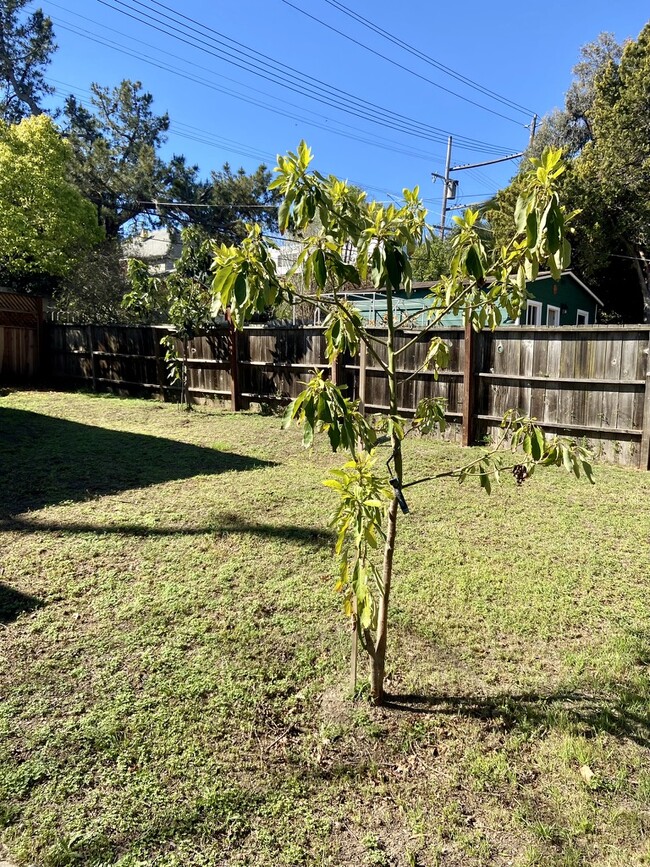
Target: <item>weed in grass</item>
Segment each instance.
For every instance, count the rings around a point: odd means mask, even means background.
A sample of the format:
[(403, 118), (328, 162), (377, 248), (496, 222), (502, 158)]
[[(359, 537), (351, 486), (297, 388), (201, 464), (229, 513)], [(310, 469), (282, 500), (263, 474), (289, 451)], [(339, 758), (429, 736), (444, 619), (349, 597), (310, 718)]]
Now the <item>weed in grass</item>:
[(516, 772), (509, 764), (507, 756), (502, 752), (487, 754), (471, 750), (466, 757), (465, 762), (466, 771), (470, 777), (472, 787), (477, 791), (484, 791), (506, 786), (513, 786), (516, 782)]

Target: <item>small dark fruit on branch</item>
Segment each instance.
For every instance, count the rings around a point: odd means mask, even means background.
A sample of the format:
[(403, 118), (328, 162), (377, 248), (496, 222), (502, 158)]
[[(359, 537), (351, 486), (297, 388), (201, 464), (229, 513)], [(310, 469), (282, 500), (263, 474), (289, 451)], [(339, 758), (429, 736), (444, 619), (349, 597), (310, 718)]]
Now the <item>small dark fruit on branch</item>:
[(518, 486), (522, 485), (525, 480), (528, 476), (528, 471), (525, 465), (518, 464), (520, 465), (516, 465), (512, 468), (512, 472)]

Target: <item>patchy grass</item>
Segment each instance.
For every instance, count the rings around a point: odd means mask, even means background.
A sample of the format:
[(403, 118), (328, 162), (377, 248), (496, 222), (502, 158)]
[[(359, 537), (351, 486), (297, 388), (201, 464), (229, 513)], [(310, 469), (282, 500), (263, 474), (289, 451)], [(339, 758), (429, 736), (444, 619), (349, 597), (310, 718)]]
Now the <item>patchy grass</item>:
[[(0, 530), (0, 835), (18, 863), (50, 867), (248, 865), (612, 865), (650, 864), (650, 613), (647, 600), (650, 569), (650, 474), (600, 466), (595, 487), (570, 479), (562, 470), (541, 471), (520, 489), (508, 481), (492, 495), (446, 480), (411, 489), (412, 514), (401, 522), (389, 650), (391, 706), (375, 710), (347, 697), (348, 632), (332, 588), (331, 536), (326, 522), (334, 501), (319, 479), (341, 459), (320, 448), (306, 456), (295, 431), (280, 433), (277, 418), (203, 410), (189, 415), (170, 405), (98, 396), (18, 392), (0, 398)], [(422, 439), (409, 444), (408, 478), (464, 460), (458, 448)]]

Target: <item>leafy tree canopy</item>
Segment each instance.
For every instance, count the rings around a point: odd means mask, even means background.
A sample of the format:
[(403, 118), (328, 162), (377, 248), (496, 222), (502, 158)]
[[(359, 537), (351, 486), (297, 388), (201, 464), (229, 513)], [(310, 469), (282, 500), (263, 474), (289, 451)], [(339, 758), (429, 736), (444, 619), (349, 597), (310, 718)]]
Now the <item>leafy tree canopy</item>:
[(141, 83), (125, 80), (113, 90), (92, 84), (91, 108), (86, 108), (73, 96), (68, 97), (65, 109), (66, 131), (76, 155), (75, 181), (96, 208), (99, 220), (109, 237), (116, 237), (135, 221), (141, 220), (150, 225), (161, 224), (177, 227), (198, 226), (215, 239), (233, 242), (245, 236), (244, 222), (256, 222), (269, 229), (277, 226), (275, 201), (278, 195), (268, 191), (270, 172), (262, 165), (249, 176), (242, 168), (235, 172), (227, 164), (207, 180), (200, 180), (198, 166), (188, 164), (184, 156), (175, 154), (167, 163), (160, 157), (159, 150), (165, 141), (170, 122), (167, 114), (156, 115), (153, 110), (153, 96), (142, 89)]
[(592, 116), (593, 138), (575, 162), (572, 194), (577, 205), (584, 209), (580, 225), (585, 241), (583, 255), (594, 270), (605, 265), (613, 253), (617, 257), (627, 256), (634, 265), (643, 306), (643, 320), (650, 323), (650, 24), (645, 27), (636, 41), (627, 44), (618, 63), (610, 60), (596, 79)]
[(50, 286), (70, 272), (78, 257), (101, 239), (102, 233), (97, 224), (92, 206), (68, 180), (72, 155), (70, 147), (60, 135), (49, 117), (42, 115), (22, 120), (19, 124), (11, 125), (0, 121), (0, 282), (19, 287), (34, 287), (45, 283)]
[(423, 281), (436, 280), (448, 272), (451, 256), (451, 247), (449, 242), (445, 242), (436, 235), (431, 234), (425, 241), (415, 249), (412, 259), (413, 280)]
[(0, 0), (0, 117), (10, 123), (16, 123), (27, 116), (42, 114), (41, 101), (43, 96), (54, 91), (44, 80), (44, 69), (49, 64), (51, 55), (56, 49), (51, 19), (47, 18), (39, 8), (24, 19), (20, 15), (30, 0)]

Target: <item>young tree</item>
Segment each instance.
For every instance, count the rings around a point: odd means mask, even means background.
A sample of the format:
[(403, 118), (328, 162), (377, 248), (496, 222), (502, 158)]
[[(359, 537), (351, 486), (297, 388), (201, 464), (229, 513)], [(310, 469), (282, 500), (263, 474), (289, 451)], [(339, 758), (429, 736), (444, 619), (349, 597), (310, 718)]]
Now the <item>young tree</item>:
[(79, 257), (103, 237), (97, 225), (92, 207), (68, 180), (72, 155), (70, 146), (61, 138), (49, 116), (41, 115), (26, 119), (15, 125), (0, 123), (0, 283), (21, 288), (32, 288), (45, 285), (51, 288), (71, 271)]
[(130, 288), (125, 271), (123, 249), (117, 239), (104, 239), (102, 243), (94, 247), (78, 258), (74, 267), (61, 282), (52, 297), (60, 320), (74, 323), (123, 324), (133, 324), (143, 322), (141, 316), (132, 311), (126, 310), (122, 305), (123, 298)]
[[(370, 686), (373, 702), (383, 702), (389, 604), (399, 510), (408, 511), (404, 491), (423, 480), (403, 480), (402, 445), (410, 430), (428, 431), (444, 425), (444, 403), (436, 399), (423, 400), (411, 421), (400, 415), (398, 359), (420, 336), (398, 343), (393, 306), (394, 293), (401, 287), (409, 291), (412, 279), (411, 259), (425, 231), (425, 212), (416, 191), (405, 190), (403, 207), (368, 202), (364, 194), (350, 188), (345, 182), (310, 171), (311, 153), (303, 141), (296, 152), (279, 158), (273, 186), (284, 195), (279, 214), (280, 229), (302, 235), (305, 245), (296, 267), (304, 270), (306, 286), (313, 279), (318, 289), (313, 302), (326, 312), (325, 333), (329, 361), (342, 351), (356, 352), (361, 341), (388, 381), (390, 411), (374, 421), (364, 417), (356, 404), (319, 372), (287, 409), (285, 424), (295, 420), (303, 425), (303, 443), (309, 447), (317, 430), (326, 432), (333, 450), (346, 450), (351, 458), (324, 483), (338, 493), (341, 501), (332, 520), (338, 535), (339, 578), (337, 583), (362, 644), (370, 658)], [(476, 229), (479, 213), (470, 211), (457, 218), (449, 272), (430, 292), (430, 332), (448, 311), (462, 312), (475, 328), (498, 326), (504, 309), (513, 319), (526, 298), (526, 281), (536, 277), (540, 263), (546, 261), (556, 278), (568, 262), (570, 248), (564, 234), (568, 217), (558, 199), (556, 184), (563, 170), (559, 151), (550, 151), (534, 161), (519, 201), (511, 241), (489, 255)], [(229, 308), (234, 326), (240, 329), (251, 313), (297, 291), (278, 278), (266, 239), (255, 225), (240, 247), (215, 246), (213, 313)], [(462, 479), (474, 475), (488, 492), (503, 470), (510, 468), (521, 483), (539, 464), (563, 464), (579, 475), (582, 468), (591, 479), (587, 453), (574, 442), (558, 438), (547, 440), (531, 420), (510, 413), (504, 423), (502, 441), (460, 469), (444, 474)], [(363, 285), (368, 280), (387, 296), (387, 337), (381, 337), (366, 328), (359, 313), (339, 295), (340, 289)], [(437, 371), (445, 366), (449, 348), (439, 336), (432, 336), (423, 366)], [(390, 442), (389, 477), (376, 470), (376, 447), (382, 438)], [(523, 449), (512, 465), (499, 450), (506, 440), (513, 449)], [(351, 242), (357, 249), (356, 263), (350, 264), (343, 252)], [(379, 565), (375, 554), (383, 541), (383, 560)], [(318, 231), (308, 232), (318, 214)]]
[(53, 92), (53, 88), (46, 84), (44, 77), (44, 69), (49, 64), (52, 54), (56, 49), (51, 19), (45, 16), (41, 9), (34, 10), (23, 22), (19, 15), (31, 0), (0, 0), (0, 117), (9, 123), (17, 123), (25, 117), (42, 114), (41, 101), (42, 97)]

